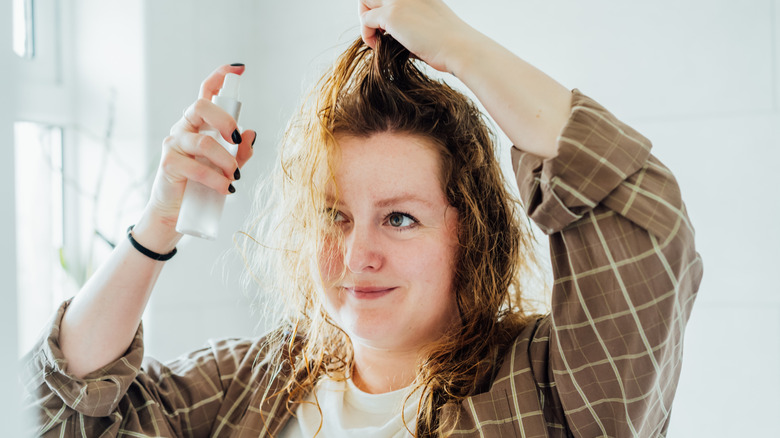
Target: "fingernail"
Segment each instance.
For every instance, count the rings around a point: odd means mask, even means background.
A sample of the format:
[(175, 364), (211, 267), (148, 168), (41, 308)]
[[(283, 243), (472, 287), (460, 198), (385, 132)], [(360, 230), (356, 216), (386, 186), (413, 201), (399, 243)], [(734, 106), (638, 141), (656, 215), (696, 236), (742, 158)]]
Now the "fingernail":
[(239, 169), (237, 168), (234, 173), (234, 180), (239, 180), (241, 175)]
[(237, 129), (233, 131), (232, 136), (232, 140), (234, 144), (239, 144), (243, 141), (242, 140), (241, 136), (238, 130)]
[(251, 144), (251, 148), (253, 148), (256, 140), (257, 140), (257, 132), (253, 139)]
[(231, 183), (228, 188), (229, 192), (231, 193), (235, 193), (235, 189), (233, 185)]
[(246, 66), (242, 63), (233, 63), (231, 64), (230, 65), (230, 66), (237, 67), (242, 67)]

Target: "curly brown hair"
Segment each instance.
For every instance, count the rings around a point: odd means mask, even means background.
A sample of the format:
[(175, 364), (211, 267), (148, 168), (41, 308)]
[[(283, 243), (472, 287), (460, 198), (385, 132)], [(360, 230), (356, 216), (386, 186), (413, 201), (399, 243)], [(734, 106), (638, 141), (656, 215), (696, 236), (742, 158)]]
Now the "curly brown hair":
[[(458, 247), (453, 285), (461, 323), (429, 349), (418, 365), (413, 394), (421, 394), (415, 431), (416, 436), (443, 436), (457, 424), (457, 417), (441, 421), (443, 407), (488, 389), (507, 349), (530, 318), (524, 306), (523, 292), (530, 279), (536, 280), (538, 269), (532, 235), (516, 199), (511, 195), (497, 159), (493, 137), (482, 113), (468, 97), (424, 73), (420, 62), (390, 36), (381, 35), (374, 51), (359, 38), (340, 56), (332, 68), (324, 74), (286, 130), (274, 184), (261, 191), (261, 210), (252, 226), (262, 237), (247, 239), (243, 250), (262, 272), (250, 271), (267, 291), (286, 298), (278, 306), (266, 311), (280, 316), (279, 323), (290, 328), (294, 336), (280, 334), (268, 340), (290, 353), (278, 356), (292, 372), (285, 388), (291, 402), (303, 402), (321, 377), (350, 378), (353, 364), (353, 350), (349, 338), (326, 314), (316, 263), (325, 236), (333, 237), (331, 224), (323, 215), (326, 185), (335, 183), (333, 170), (338, 151), (337, 134), (368, 138), (375, 133), (393, 132), (417, 135), (431, 140), (440, 156), (442, 187), (450, 205), (458, 211)], [(262, 243), (251, 248), (246, 243)]]

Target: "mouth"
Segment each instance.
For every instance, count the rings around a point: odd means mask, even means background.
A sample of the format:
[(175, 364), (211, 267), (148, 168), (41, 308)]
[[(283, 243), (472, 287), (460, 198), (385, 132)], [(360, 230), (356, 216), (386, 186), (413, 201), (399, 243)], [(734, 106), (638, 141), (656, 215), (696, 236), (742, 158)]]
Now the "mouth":
[(343, 290), (350, 295), (356, 298), (361, 299), (376, 299), (386, 295), (398, 288), (395, 287), (343, 287)]

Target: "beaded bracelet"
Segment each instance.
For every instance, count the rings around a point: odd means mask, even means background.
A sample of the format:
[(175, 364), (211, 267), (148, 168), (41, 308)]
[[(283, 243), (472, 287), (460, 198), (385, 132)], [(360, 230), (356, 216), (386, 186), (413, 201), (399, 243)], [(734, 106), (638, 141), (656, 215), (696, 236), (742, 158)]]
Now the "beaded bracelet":
[(169, 254), (160, 254), (150, 250), (146, 248), (136, 241), (133, 236), (132, 231), (135, 225), (131, 225), (127, 230), (127, 236), (134, 248), (140, 252), (144, 255), (154, 260), (159, 261), (166, 261), (172, 258), (176, 254), (177, 250), (175, 247)]

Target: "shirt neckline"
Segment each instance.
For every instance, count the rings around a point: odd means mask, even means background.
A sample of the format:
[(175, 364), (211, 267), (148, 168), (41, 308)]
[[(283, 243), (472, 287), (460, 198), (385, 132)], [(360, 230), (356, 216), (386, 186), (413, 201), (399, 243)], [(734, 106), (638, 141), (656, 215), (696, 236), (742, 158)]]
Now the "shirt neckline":
[(358, 388), (351, 379), (347, 379), (345, 385), (345, 392), (344, 397), (345, 403), (347, 403), (355, 409), (361, 411), (375, 414), (389, 412), (400, 412), (405, 399), (408, 394), (411, 387), (407, 387), (386, 393), (374, 394), (365, 392)]

